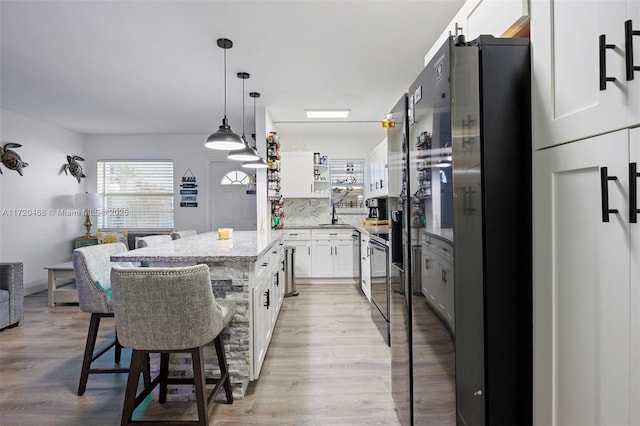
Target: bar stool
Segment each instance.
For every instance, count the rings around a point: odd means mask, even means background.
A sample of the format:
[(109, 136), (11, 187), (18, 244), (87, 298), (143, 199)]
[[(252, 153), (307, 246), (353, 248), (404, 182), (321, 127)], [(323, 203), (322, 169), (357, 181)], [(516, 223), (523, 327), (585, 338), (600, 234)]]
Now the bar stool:
[[(82, 311), (91, 313), (91, 317), (84, 354), (78, 390), (78, 395), (84, 395), (86, 388), (89, 374), (126, 373), (130, 369), (121, 367), (111, 368), (91, 368), (93, 362), (102, 356), (111, 348), (115, 346), (115, 364), (120, 365), (122, 348), (117, 337), (109, 344), (98, 352), (94, 353), (101, 318), (114, 317), (113, 306), (109, 293), (111, 289), (110, 274), (112, 264), (110, 260), (111, 255), (126, 251), (126, 246), (122, 243), (111, 243), (84, 247), (74, 250), (72, 258), (78, 295), (79, 305)], [(145, 382), (149, 382), (149, 372), (145, 371)]]
[[(220, 389), (224, 387), (227, 403), (231, 404), (233, 400), (231, 385), (221, 334), (235, 313), (235, 305), (220, 304), (216, 302), (211, 286), (208, 265), (198, 265), (186, 267), (166, 268), (135, 268), (114, 266), (110, 276), (113, 289), (115, 318), (119, 338), (123, 345), (133, 350), (122, 415), (121, 424), (148, 423), (148, 421), (132, 421), (134, 409), (160, 384), (159, 403), (166, 402), (167, 384), (193, 384), (195, 387), (198, 421), (179, 422), (185, 424), (208, 425), (208, 410), (213, 399)], [(193, 369), (193, 379), (168, 377), (169, 353), (186, 352), (191, 354)], [(140, 372), (149, 353), (160, 353), (160, 373), (138, 396), (137, 391)], [(205, 378), (203, 347), (212, 341), (214, 344), (220, 369), (220, 378)], [(206, 384), (216, 384), (205, 401)], [(175, 421), (154, 421), (155, 424), (176, 423)]]

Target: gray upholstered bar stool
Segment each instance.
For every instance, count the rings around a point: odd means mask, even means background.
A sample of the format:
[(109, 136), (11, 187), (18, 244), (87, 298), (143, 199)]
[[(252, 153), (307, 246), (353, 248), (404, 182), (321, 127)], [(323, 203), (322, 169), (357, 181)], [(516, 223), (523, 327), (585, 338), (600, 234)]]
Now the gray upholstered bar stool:
[(185, 238), (197, 235), (197, 231), (195, 230), (182, 230), (180, 231), (175, 231), (171, 233), (171, 237), (173, 240)]
[[(128, 250), (123, 243), (112, 243), (79, 248), (73, 251), (73, 261), (79, 304), (82, 311), (91, 313), (91, 317), (84, 354), (78, 390), (78, 395), (83, 395), (86, 389), (89, 374), (120, 373), (127, 373), (129, 368), (91, 368), (92, 363), (103, 355), (111, 348), (115, 346), (115, 364), (119, 366), (121, 359), (121, 351), (122, 347), (118, 341), (117, 334), (115, 340), (101, 350), (94, 354), (95, 347), (101, 318), (114, 317), (112, 301), (110, 295), (110, 275), (112, 264), (109, 256)], [(149, 375), (145, 373), (145, 381), (149, 382)]]
[[(185, 424), (208, 425), (208, 409), (217, 392), (224, 386), (227, 404), (233, 402), (231, 384), (221, 334), (235, 313), (235, 305), (217, 303), (212, 292), (208, 265), (197, 265), (187, 267), (165, 268), (130, 268), (115, 266), (111, 273), (116, 324), (119, 338), (123, 346), (133, 349), (131, 364), (123, 408), (121, 424), (139, 423), (132, 420), (134, 409), (160, 384), (159, 403), (165, 403), (168, 384), (195, 384), (198, 421), (179, 422)], [(193, 369), (193, 379), (168, 378), (169, 353), (186, 352), (191, 354)], [(140, 372), (147, 354), (160, 352), (160, 373), (140, 394), (136, 396)], [(203, 347), (212, 341), (214, 344), (220, 369), (220, 378), (205, 378)], [(216, 384), (205, 400), (205, 384)]]

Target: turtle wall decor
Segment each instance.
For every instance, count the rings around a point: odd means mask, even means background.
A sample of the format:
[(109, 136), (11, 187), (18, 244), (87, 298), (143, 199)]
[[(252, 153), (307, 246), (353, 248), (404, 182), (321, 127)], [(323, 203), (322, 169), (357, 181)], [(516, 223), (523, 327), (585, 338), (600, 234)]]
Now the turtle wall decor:
[[(18, 148), (23, 145), (16, 143), (6, 142), (0, 149), (0, 160), (2, 164), (10, 170), (14, 170), (18, 172), (20, 176), (23, 176), (23, 168), (27, 167), (29, 164), (23, 161), (22, 160), (19, 154), (10, 148)], [(3, 174), (1, 167), (0, 169), (0, 174)]]
[(82, 167), (79, 161), (86, 161), (82, 157), (75, 155), (67, 155), (67, 163), (62, 166), (60, 173), (65, 172), (65, 175), (68, 175), (68, 172), (77, 179), (78, 183), (81, 183), (81, 179), (87, 177), (83, 173)]

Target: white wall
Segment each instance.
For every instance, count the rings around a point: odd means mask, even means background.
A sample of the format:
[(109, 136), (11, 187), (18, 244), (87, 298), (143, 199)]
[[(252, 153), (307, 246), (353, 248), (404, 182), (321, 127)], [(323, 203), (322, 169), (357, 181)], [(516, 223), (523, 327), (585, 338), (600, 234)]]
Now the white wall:
[[(73, 194), (85, 191), (85, 180), (80, 184), (71, 175), (60, 174), (61, 166), (67, 164), (66, 155), (77, 155), (85, 157), (83, 135), (6, 110), (1, 109), (0, 132), (2, 143), (13, 142), (23, 144), (15, 150), (29, 166), (25, 168), (22, 176), (0, 164), (3, 173), (0, 177), (0, 262), (23, 262), (25, 291), (29, 294), (46, 288), (47, 272), (42, 268), (70, 260), (73, 247), (73, 238), (84, 234), (83, 217), (59, 215), (54, 209), (63, 208), (72, 209), (71, 198)], [(18, 208), (26, 216), (16, 216)], [(87, 162), (81, 163), (87, 169)]]
[(346, 133), (342, 134), (338, 133), (329, 136), (325, 135), (319, 135), (312, 133), (280, 133), (281, 151), (319, 152), (323, 155), (327, 155), (328, 159), (366, 159), (375, 146), (379, 144), (384, 137), (384, 133), (379, 135), (373, 134), (368, 136), (366, 135), (350, 134)]
[[(226, 159), (227, 151), (218, 151), (205, 148), (204, 144), (208, 135), (203, 134), (189, 135), (90, 135), (86, 136), (86, 146), (85, 150), (88, 170), (87, 187), (91, 191), (96, 191), (96, 161), (101, 160), (132, 159), (141, 160), (172, 160), (174, 164), (174, 182), (175, 186), (174, 211), (174, 229), (195, 229), (199, 232), (206, 232), (211, 230), (211, 223), (210, 212), (211, 208), (210, 191), (210, 161), (231, 161)], [(186, 173), (187, 169), (191, 170), (197, 180), (198, 188), (198, 207), (179, 207), (180, 199), (179, 190), (182, 176)], [(212, 132), (218, 128), (212, 128)]]

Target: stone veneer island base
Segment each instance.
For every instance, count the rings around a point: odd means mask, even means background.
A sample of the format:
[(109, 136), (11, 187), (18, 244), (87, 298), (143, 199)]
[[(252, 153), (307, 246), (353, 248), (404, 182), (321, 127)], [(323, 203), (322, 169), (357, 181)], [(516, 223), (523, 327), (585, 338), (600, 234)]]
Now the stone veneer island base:
[[(205, 264), (209, 266), (213, 291), (216, 299), (233, 301), (236, 305), (236, 313), (228, 327), (222, 332), (233, 389), (234, 397), (243, 398), (250, 381), (258, 378), (276, 318), (284, 296), (283, 269), (283, 251), (278, 231), (263, 234), (253, 231), (235, 231), (231, 240), (219, 240), (217, 233), (207, 233), (177, 240), (157, 246), (138, 249), (112, 256), (112, 262), (148, 262), (150, 266), (172, 267)], [(172, 354), (170, 358), (170, 375), (178, 377), (192, 377), (191, 361), (189, 354)], [(195, 400), (195, 393), (192, 386), (169, 386), (169, 400)], [(205, 349), (205, 368), (207, 377), (220, 375), (214, 349), (212, 344)], [(159, 355), (155, 354), (151, 356), (152, 376), (159, 372)], [(265, 306), (268, 299), (270, 306)]]

